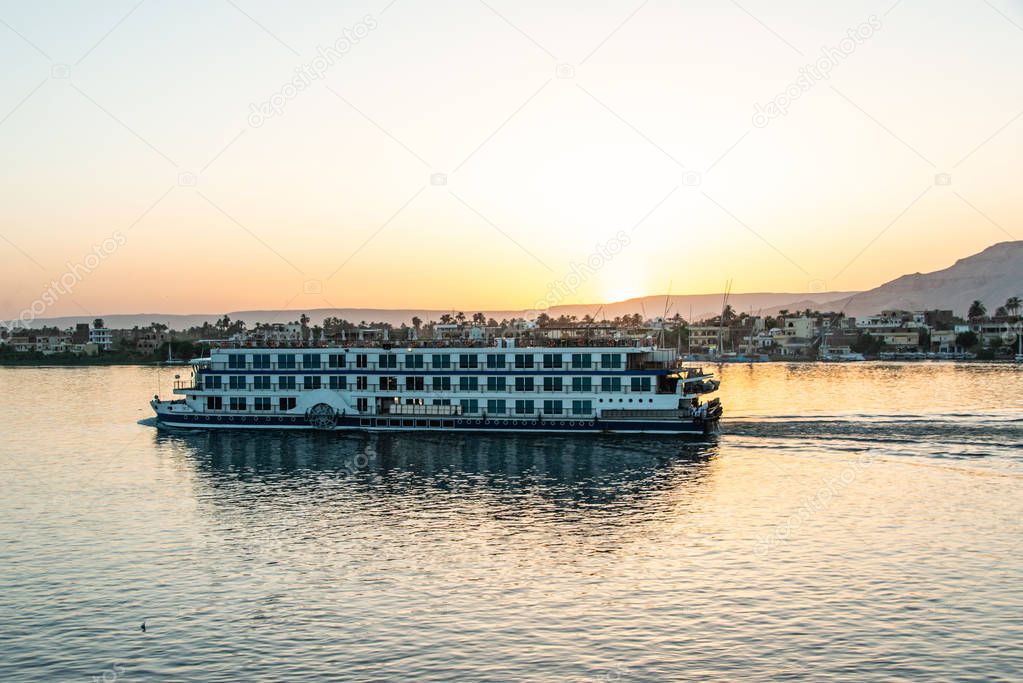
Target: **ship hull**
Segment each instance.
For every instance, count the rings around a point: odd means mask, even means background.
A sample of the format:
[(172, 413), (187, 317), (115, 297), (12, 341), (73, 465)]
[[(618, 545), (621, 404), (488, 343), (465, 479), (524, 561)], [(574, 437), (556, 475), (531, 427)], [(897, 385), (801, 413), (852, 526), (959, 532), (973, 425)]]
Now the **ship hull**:
[(698, 420), (649, 420), (559, 419), (547, 417), (529, 420), (493, 418), (442, 418), (338, 416), (331, 425), (314, 425), (301, 415), (288, 416), (171, 414), (158, 414), (158, 425), (164, 427), (190, 429), (248, 429), (342, 431), (484, 432), (491, 433), (626, 433), (704, 436), (718, 433), (718, 419)]

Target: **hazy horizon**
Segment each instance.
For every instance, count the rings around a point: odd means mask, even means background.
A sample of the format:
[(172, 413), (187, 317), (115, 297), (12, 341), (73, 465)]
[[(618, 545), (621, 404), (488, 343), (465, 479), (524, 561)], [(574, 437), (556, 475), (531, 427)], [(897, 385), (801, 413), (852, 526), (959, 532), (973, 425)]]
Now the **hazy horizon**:
[(729, 279), (735, 292), (864, 291), (906, 273), (935, 271), (1018, 234), (1022, 97), (1015, 84), (1023, 13), (1021, 2), (925, 5), (911, 2), (856, 3), (835, 7), (806, 2), (681, 3), (611, 2), (599, 8), (572, 1), (537, 7), (488, 2), (441, 3), (427, 9), (402, 0), (280, 7), (268, 2), (178, 3), (128, 1), (52, 8), (1, 4), (0, 144), (5, 149), (0, 218), (0, 318), (15, 318), (61, 278), (74, 284), (34, 314), (40, 318), (154, 310), (167, 314), (281, 308), (532, 309), (542, 300), (553, 305), (616, 301), (647, 295), (718, 293)]

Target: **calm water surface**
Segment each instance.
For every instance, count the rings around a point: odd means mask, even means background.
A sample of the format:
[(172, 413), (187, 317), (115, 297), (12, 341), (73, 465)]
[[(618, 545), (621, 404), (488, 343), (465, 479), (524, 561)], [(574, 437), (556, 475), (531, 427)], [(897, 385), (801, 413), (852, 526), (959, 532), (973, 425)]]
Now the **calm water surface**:
[(0, 681), (218, 681), (347, 680), (564, 681), (757, 680), (1021, 680), (1023, 669), (1023, 371), (1012, 366), (866, 363), (838, 366), (772, 364), (723, 368), (724, 433), (716, 442), (688, 444), (670, 438), (465, 436), (164, 432), (151, 426), (146, 400), (159, 389), (167, 394), (174, 371), (145, 368), (0, 368)]

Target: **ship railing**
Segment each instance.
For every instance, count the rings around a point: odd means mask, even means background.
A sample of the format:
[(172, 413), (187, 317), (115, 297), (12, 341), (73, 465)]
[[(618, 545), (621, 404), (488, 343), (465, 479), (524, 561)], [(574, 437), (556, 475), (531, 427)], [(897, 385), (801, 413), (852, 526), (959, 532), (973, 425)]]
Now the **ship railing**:
[(332, 386), (327, 383), (307, 386), (301, 383), (282, 386), (275, 384), (257, 387), (251, 383), (243, 385), (230, 385), (226, 383), (218, 386), (195, 385), (184, 383), (175, 383), (175, 390), (224, 393), (239, 392), (297, 393), (320, 390), (375, 393), (432, 394), (461, 394), (512, 395), (563, 394), (576, 395), (609, 394), (672, 395), (676, 392), (659, 391), (653, 386), (649, 389), (634, 389), (628, 385), (624, 385), (619, 388), (604, 388), (598, 384), (576, 388), (569, 384), (564, 385), (560, 388), (546, 388), (541, 384), (537, 384), (530, 388), (517, 389), (512, 385), (507, 385), (503, 388), (490, 388), (484, 383), (479, 384), (476, 388), (453, 385), (449, 387), (437, 387), (427, 384), (422, 387), (408, 387), (400, 384), (392, 385), (350, 383), (345, 386)]
[(575, 364), (568, 362), (559, 365), (537, 362), (530, 364), (518, 364), (513, 362), (492, 365), (482, 361), (476, 365), (462, 365), (457, 362), (436, 364), (429, 362), (408, 364), (403, 361), (396, 364), (373, 362), (332, 365), (325, 363), (307, 365), (300, 362), (293, 364), (281, 364), (274, 362), (268, 364), (257, 364), (250, 361), (241, 364), (219, 361), (210, 363), (209, 370), (223, 372), (256, 370), (261, 371), (357, 371), (361, 370), (412, 373), (419, 371), (455, 371), (507, 372), (520, 370), (525, 371), (578, 371), (591, 370), (616, 371), (650, 369), (662, 369), (671, 370), (678, 367), (672, 364), (659, 364), (655, 367), (645, 368), (627, 367), (621, 364), (613, 365), (605, 365), (598, 361)]

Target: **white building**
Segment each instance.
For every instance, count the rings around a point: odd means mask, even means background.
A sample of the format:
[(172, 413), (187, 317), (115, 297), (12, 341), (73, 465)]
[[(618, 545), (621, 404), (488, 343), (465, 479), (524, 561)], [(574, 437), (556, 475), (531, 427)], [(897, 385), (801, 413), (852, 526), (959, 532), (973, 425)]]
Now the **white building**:
[(108, 351), (112, 350), (113, 346), (112, 330), (105, 328), (90, 328), (89, 333), (89, 343), (95, 344), (102, 351)]

